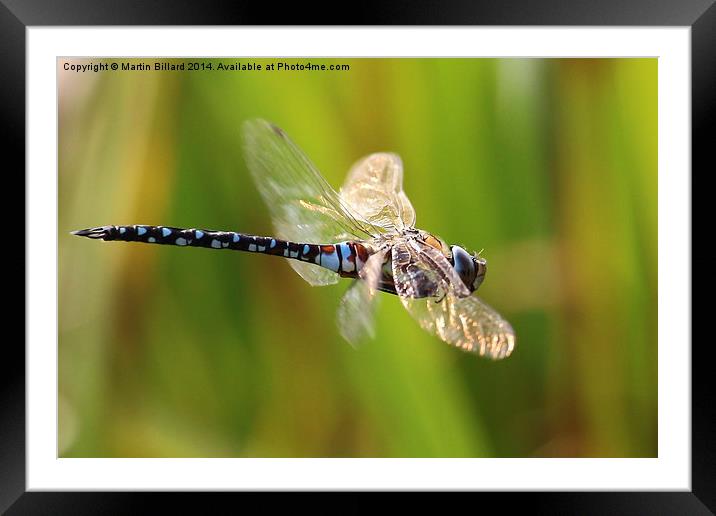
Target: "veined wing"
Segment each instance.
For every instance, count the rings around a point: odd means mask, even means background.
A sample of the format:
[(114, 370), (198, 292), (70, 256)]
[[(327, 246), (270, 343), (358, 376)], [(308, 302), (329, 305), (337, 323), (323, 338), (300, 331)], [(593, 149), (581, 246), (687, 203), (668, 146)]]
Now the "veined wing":
[(388, 249), (380, 250), (369, 257), (360, 272), (360, 279), (355, 280), (346, 292), (341, 300), (337, 313), (337, 322), (340, 333), (354, 347), (367, 337), (374, 338), (374, 316), (377, 290), (382, 274), (382, 268)]
[(511, 355), (515, 345), (515, 335), (511, 325), (494, 310), (475, 295), (459, 298), (452, 294), (447, 294), (440, 302), (433, 298), (413, 299), (401, 297), (402, 303), (423, 329), (432, 333), (444, 341), (464, 350), (494, 359), (501, 359)]
[(423, 329), (432, 333), (442, 340), (457, 347), (494, 359), (499, 359), (509, 356), (515, 346), (515, 336), (512, 327), (494, 310), (468, 290), (457, 275), (447, 259), (437, 250), (427, 245), (412, 241), (395, 245), (393, 249), (393, 267), (395, 286), (402, 303)]
[[(381, 231), (363, 219), (351, 210), (305, 155), (280, 128), (263, 120), (252, 120), (243, 123), (244, 146), (248, 167), (260, 193), (270, 211), (277, 237), (296, 242), (327, 243), (350, 239), (364, 239)], [(302, 262), (290, 261), (291, 266), (306, 280), (313, 285), (333, 284), (339, 280), (338, 275), (326, 269)]]
[(403, 177), (403, 168), (401, 159), (394, 153), (376, 153), (368, 156), (357, 162), (351, 169), (343, 186), (340, 191), (342, 198), (359, 214), (366, 220), (375, 225), (388, 230), (414, 226), (416, 217), (413, 207), (402, 187)]

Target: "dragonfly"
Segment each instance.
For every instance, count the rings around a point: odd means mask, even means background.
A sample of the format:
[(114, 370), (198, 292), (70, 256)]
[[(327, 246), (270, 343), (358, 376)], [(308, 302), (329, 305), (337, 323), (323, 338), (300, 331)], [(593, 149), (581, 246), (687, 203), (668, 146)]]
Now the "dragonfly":
[(147, 225), (103, 226), (74, 231), (74, 235), (96, 239), (233, 250), (283, 257), (303, 279), (313, 286), (332, 285), (344, 277), (354, 280), (340, 301), (337, 312), (337, 324), (342, 337), (355, 346), (367, 338), (375, 338), (375, 308), (378, 292), (396, 295), (407, 311), (423, 329), (457, 348), (493, 359), (503, 359), (511, 354), (515, 346), (515, 332), (509, 323), (475, 294), (486, 277), (487, 263), (485, 259), (457, 245), (450, 245), (436, 235), (415, 227), (416, 213), (403, 188), (403, 164), (398, 154), (385, 152), (370, 154), (354, 164), (339, 192), (333, 189), (306, 155), (281, 128), (265, 120), (258, 119), (243, 122), (243, 146), (249, 171), (271, 215), (275, 236), (267, 237), (229, 231)]

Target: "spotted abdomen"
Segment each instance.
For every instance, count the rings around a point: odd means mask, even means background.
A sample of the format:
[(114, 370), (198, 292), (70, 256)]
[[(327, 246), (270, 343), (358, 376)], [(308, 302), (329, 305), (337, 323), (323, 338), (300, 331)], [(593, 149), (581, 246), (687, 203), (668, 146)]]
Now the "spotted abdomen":
[(320, 251), (318, 264), (323, 267), (338, 273), (344, 277), (358, 277), (358, 274), (368, 258), (369, 254), (365, 246), (357, 242), (343, 242), (341, 243), (318, 246)]
[(370, 254), (360, 242), (345, 242), (330, 244), (297, 243), (270, 237), (265, 237), (233, 232), (219, 231), (192, 228), (186, 229), (164, 226), (138, 225), (129, 226), (105, 226), (76, 231), (72, 234), (108, 241), (117, 241), (136, 242), (187, 247), (200, 247), (216, 249), (226, 249), (280, 256), (314, 264), (323, 267), (339, 274), (344, 277), (356, 277)]

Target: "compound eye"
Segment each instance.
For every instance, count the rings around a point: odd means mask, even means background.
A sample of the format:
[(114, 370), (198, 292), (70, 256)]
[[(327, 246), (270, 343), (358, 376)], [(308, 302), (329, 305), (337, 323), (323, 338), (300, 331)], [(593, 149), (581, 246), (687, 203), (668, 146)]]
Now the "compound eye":
[(476, 271), (474, 262), (472, 256), (459, 246), (452, 246), (452, 252), (455, 271), (460, 277), (465, 285), (472, 291), (474, 288), (474, 281), (476, 277)]

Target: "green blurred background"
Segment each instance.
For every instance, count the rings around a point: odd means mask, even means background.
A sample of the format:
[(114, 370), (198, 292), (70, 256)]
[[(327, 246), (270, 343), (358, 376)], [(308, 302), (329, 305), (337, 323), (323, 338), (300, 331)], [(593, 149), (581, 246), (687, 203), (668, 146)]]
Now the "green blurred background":
[[(296, 72), (69, 72), (59, 60), (59, 456), (70, 457), (652, 457), (657, 455), (657, 59), (310, 59), (312, 63), (350, 64), (350, 71)], [(232, 230), (271, 236), (271, 221), (245, 166), (240, 143), (240, 122), (253, 116), (269, 119), (284, 129), (337, 188), (353, 161), (373, 151), (395, 151), (404, 159), (406, 191), (418, 213), (418, 226), (484, 254), (490, 271), (479, 293), (515, 326), (518, 346), (511, 357), (497, 363), (454, 349), (419, 329), (395, 296), (381, 294), (376, 339), (355, 350), (340, 338), (334, 324), (336, 306), (348, 283), (312, 289), (280, 259), (239, 253), (85, 240), (68, 235), (71, 230), (108, 224), (150, 224)], [(265, 64), (278, 60), (224, 59)], [(220, 60), (171, 60), (214, 64)]]

